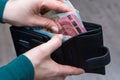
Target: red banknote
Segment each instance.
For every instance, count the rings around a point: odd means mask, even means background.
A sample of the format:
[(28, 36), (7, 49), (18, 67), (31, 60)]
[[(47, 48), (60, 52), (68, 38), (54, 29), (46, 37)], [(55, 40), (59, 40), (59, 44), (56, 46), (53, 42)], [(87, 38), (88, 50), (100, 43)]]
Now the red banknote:
[(71, 15), (68, 15), (59, 19), (55, 20), (57, 24), (60, 24), (58, 26), (61, 28), (59, 32), (61, 34), (72, 36), (78, 35), (79, 33), (86, 32), (86, 30), (83, 25), (84, 24), (81, 24), (79, 20), (74, 14), (69, 14)]

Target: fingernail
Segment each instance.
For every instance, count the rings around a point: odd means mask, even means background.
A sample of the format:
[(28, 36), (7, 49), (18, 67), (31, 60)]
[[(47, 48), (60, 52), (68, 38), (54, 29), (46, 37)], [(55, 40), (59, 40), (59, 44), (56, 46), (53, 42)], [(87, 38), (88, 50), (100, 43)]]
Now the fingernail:
[(53, 26), (52, 28), (51, 26), (52, 31), (56, 32), (60, 32), (59, 31), (58, 27)]

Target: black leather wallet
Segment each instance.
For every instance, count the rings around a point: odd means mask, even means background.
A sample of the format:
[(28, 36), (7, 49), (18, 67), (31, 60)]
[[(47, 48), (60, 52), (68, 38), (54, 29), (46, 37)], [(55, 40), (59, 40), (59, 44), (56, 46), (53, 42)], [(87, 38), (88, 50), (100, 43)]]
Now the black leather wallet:
[[(104, 46), (103, 41), (102, 27), (100, 25), (86, 22), (84, 22), (84, 26), (86, 27), (87, 31), (88, 32), (82, 33), (81, 33), (78, 35), (71, 38), (63, 43), (62, 46), (58, 49), (51, 55), (52, 59), (61, 64), (74, 66), (77, 67), (82, 68), (88, 73), (92, 73), (105, 74), (105, 67), (110, 61), (110, 53), (107, 47)], [(16, 52), (18, 56), (22, 53), (23, 53), (36, 46), (46, 42), (51, 38), (46, 35), (41, 34), (34, 31), (33, 30), (32, 28), (30, 29), (29, 30), (24, 27), (20, 28), (13, 26), (11, 27), (10, 28), (13, 40), (15, 47)]]

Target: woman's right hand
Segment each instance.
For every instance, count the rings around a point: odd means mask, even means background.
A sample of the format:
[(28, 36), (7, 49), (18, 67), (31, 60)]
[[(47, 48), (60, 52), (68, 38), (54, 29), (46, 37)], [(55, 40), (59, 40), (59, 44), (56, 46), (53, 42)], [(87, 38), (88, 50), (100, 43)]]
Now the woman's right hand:
[(71, 75), (78, 75), (84, 73), (84, 70), (79, 68), (74, 67), (66, 65), (63, 65), (59, 64), (52, 60), (51, 56), (50, 58), (51, 54), (52, 53), (58, 48), (61, 46), (62, 42), (63, 35), (55, 35), (53, 38), (46, 43), (45, 43), (34, 48), (25, 53), (24, 55), (28, 57), (32, 63), (34, 67), (35, 74), (34, 77), (35, 75), (34, 79), (37, 80), (64, 80), (66, 76)]

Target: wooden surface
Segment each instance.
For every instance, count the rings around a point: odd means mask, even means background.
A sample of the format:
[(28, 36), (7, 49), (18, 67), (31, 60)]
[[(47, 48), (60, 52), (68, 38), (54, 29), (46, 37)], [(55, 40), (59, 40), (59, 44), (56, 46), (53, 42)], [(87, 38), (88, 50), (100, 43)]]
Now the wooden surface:
[[(111, 54), (111, 59), (112, 59), (110, 64), (106, 67), (106, 74), (105, 76), (94, 74), (86, 74), (75, 76), (68, 77), (66, 80), (120, 80), (120, 61), (120, 0), (71, 0), (77, 9), (81, 10), (80, 11), (81, 16), (84, 21), (92, 22), (94, 23), (101, 24), (103, 27), (104, 36), (104, 40), (105, 46), (109, 47)], [(13, 59), (15, 58), (15, 53), (12, 42), (9, 30), (7, 26), (9, 25), (0, 25), (0, 64), (1, 66), (8, 63), (9, 62)]]

